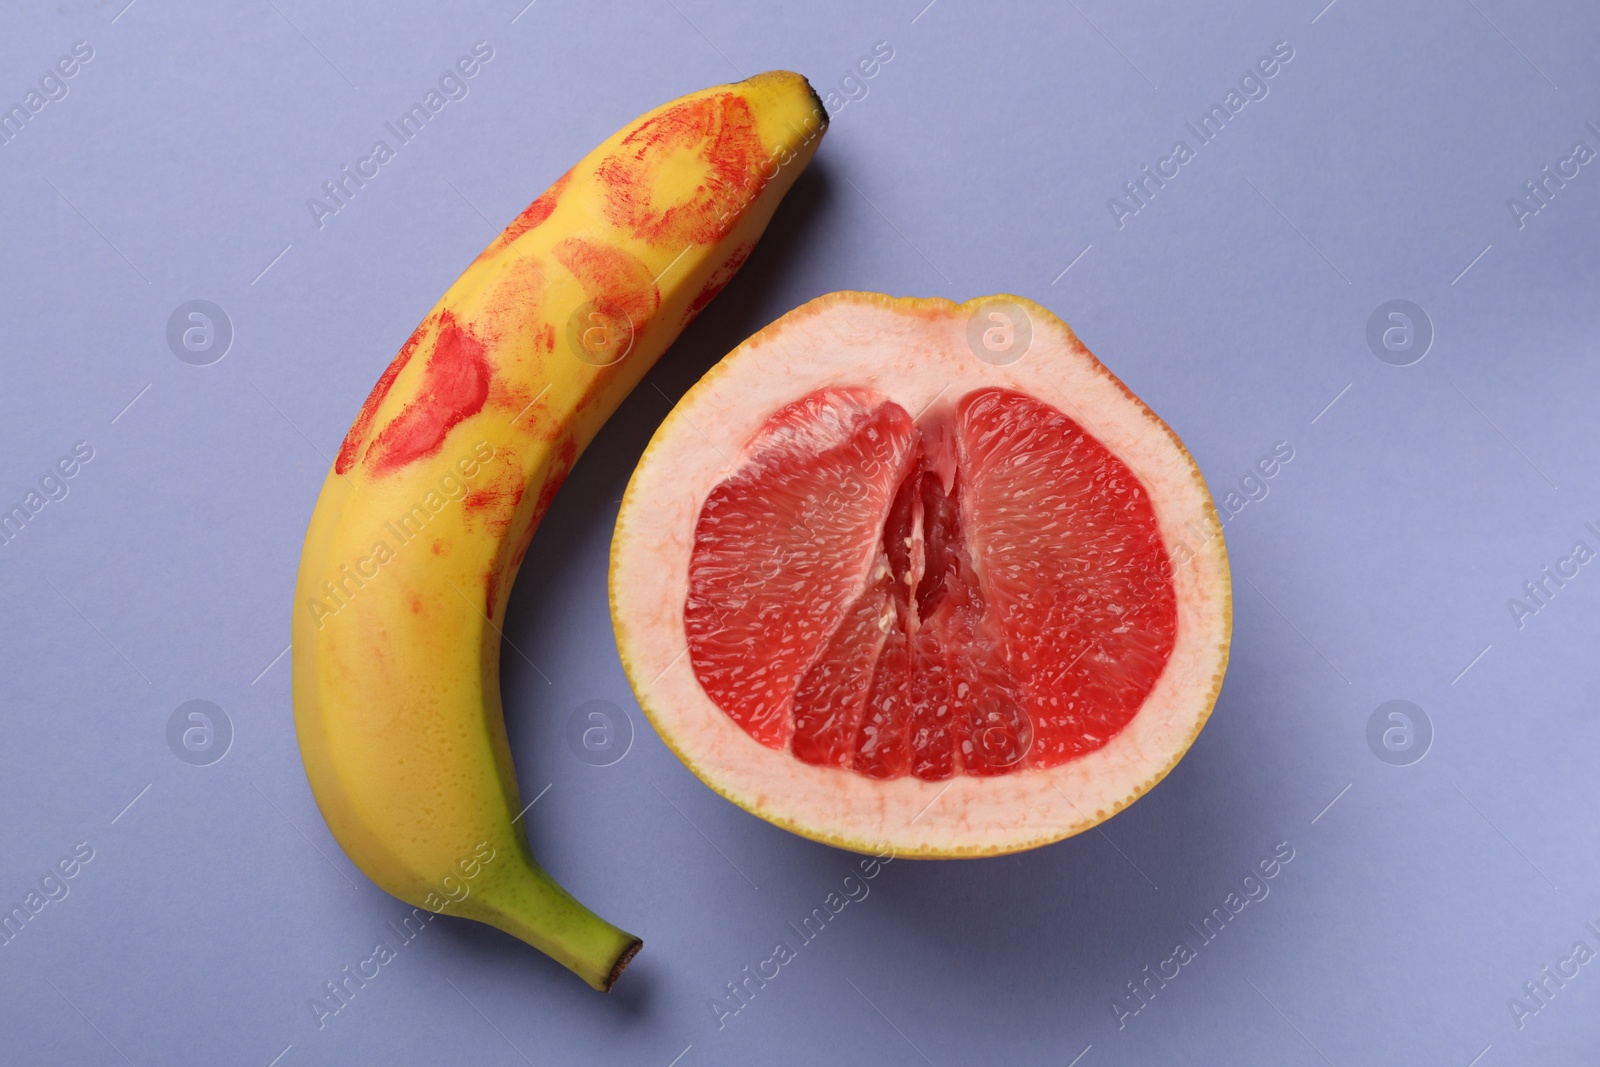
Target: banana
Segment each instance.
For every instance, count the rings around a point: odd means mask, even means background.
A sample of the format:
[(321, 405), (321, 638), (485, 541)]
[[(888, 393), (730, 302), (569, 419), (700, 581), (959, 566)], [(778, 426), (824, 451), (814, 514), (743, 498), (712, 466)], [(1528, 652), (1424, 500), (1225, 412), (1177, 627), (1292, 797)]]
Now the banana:
[(310, 520), (297, 580), (292, 652), (295, 723), (306, 774), (327, 825), (353, 862), (383, 889), (413, 906), (487, 922), (537, 947), (600, 990), (608, 990), (643, 942), (585, 908), (540, 868), (527, 845), (499, 691), (500, 624), (511, 586), (535, 527), (583, 448), (662, 352), (744, 262), (780, 200), (815, 151), (828, 119), (810, 85), (797, 73), (771, 72), (686, 96), (648, 113), (601, 144), (520, 214), (450, 287), (381, 376), (341, 446)]

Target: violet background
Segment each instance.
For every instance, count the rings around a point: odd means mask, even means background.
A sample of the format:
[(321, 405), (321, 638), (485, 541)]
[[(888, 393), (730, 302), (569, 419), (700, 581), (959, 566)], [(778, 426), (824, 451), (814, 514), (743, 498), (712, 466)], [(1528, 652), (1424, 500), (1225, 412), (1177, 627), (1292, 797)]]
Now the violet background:
[[(11, 907), (80, 840), (95, 857), (0, 953), (0, 1058), (9, 1063), (940, 1064), (1590, 1064), (1600, 1057), (1600, 963), (1586, 966), (1520, 1028), (1506, 1002), (1600, 927), (1598, 577), (1590, 563), (1520, 628), (1506, 603), (1597, 525), (1600, 166), (1588, 165), (1520, 228), (1507, 202), (1581, 140), (1600, 151), (1600, 19), (1577, 0), (1015, 4), (474, 1), (458, 4), (66, 0), (0, 13), (0, 103), (17, 102), (79, 40), (95, 55), (0, 153), (0, 503), (10, 508), (79, 440), (95, 455), (0, 555), (0, 904)], [(667, 752), (638, 711), (617, 661), (604, 595), (610, 531), (627, 474), (672, 401), (738, 340), (810, 297), (845, 287), (963, 298), (1008, 290), (1048, 305), (1186, 440), (1220, 500), (1280, 441), (1295, 456), (1225, 528), (1236, 583), (1233, 659), (1213, 720), (1169, 780), (1099, 830), (1022, 856), (962, 863), (896, 862), (721, 1029), (709, 1002), (843, 881), (856, 859), (776, 829), (714, 796)], [(599, 997), (549, 961), (485, 927), (436, 920), (320, 1031), (308, 1003), (407, 911), (347, 863), (318, 816), (294, 747), (286, 647), (299, 543), (326, 466), (372, 381), (435, 299), (500, 227), (596, 142), (641, 112), (686, 91), (778, 66), (848, 101), (748, 265), (604, 429), (546, 518), (513, 594), (506, 633), (549, 680), (507, 654), (505, 700), (523, 790), (536, 853), (581, 898), (648, 942), (612, 997)], [(468, 89), (319, 230), (305, 203), (480, 40), (495, 50)], [(1294, 51), (1268, 88), (1120, 229), (1108, 204), (1279, 43)], [(1113, 1003), (1282, 841), (1296, 857), (1146, 1008), (1119, 1023)], [(1423, 307), (1435, 336), (1421, 362), (1391, 367), (1367, 347), (1368, 316), (1392, 298)], [(167, 348), (168, 316), (194, 298), (224, 308), (235, 336), (220, 362), (192, 367)], [(224, 759), (191, 767), (167, 746), (168, 717), (194, 698), (220, 705), (234, 732)], [(1423, 708), (1434, 735), (1425, 759), (1397, 768), (1368, 748), (1368, 718), (1396, 698)], [(632, 749), (609, 767), (583, 762), (565, 740), (573, 714), (606, 700), (632, 723)], [(841, 83), (879, 41), (894, 53), (869, 81)]]

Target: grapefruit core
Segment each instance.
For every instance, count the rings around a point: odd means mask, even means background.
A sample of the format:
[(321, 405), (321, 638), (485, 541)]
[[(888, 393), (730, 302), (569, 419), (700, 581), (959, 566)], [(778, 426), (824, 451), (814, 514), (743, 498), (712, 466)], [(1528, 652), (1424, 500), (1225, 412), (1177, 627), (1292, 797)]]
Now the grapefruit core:
[(1209, 715), (1225, 673), (1231, 628), (1231, 585), (1220, 525), (1200, 472), (1174, 433), (1107, 370), (1054, 314), (1020, 297), (994, 296), (964, 303), (839, 292), (807, 303), (751, 337), (692, 387), (657, 431), (626, 491), (612, 548), (610, 595), (620, 654), (639, 702), (666, 743), (708, 785), (751, 812), (812, 839), (859, 851), (928, 857), (996, 855), (1046, 844), (1094, 826), (1151, 789), (1186, 751)]

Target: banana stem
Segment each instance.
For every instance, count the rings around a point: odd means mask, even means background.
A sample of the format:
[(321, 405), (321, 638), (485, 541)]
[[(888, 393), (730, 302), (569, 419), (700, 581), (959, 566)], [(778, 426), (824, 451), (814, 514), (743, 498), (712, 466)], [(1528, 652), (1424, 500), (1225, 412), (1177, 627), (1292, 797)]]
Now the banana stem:
[(574, 972), (596, 990), (607, 992), (643, 945), (642, 939), (617, 927), (590, 911), (530, 859), (514, 879), (489, 887), (470, 916), (489, 923), (542, 951)]

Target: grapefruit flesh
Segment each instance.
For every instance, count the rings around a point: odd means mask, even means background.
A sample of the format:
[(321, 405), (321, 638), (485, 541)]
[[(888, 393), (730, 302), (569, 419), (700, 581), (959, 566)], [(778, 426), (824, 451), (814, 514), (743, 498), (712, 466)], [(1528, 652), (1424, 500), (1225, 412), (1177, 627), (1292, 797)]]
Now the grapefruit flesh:
[(1127, 724), (1154, 687), (1173, 648), (1178, 619), (1170, 565), (1147, 492), (1126, 465), (1060, 410), (1022, 393), (990, 386), (916, 419), (883, 394), (861, 389), (820, 389), (776, 411), (759, 430), (739, 468), (709, 493), (696, 526), (685, 609), (687, 645), (696, 676), (710, 698), (755, 740), (810, 764), (843, 768), (874, 778), (1004, 774), (1026, 767), (1052, 767), (1103, 746)]
[[(1220, 525), (1200, 473), (1176, 436), (1044, 308), (1013, 296), (958, 303), (839, 292), (797, 309), (742, 344), (687, 393), (657, 432), (627, 489), (612, 546), (611, 598), (620, 655), (641, 706), (670, 748), (714, 790), (775, 824), (844, 848), (928, 857), (992, 855), (1045, 844), (1098, 824), (1154, 786), (1187, 750), (1212, 709), (1227, 662), (1232, 596)], [(996, 361), (976, 342), (998, 306), (1021, 329), (1026, 351)]]

